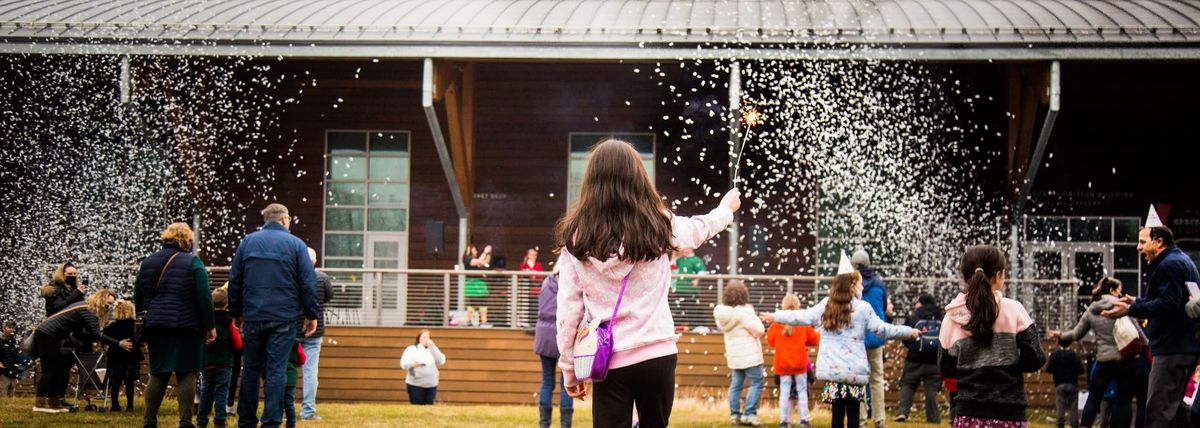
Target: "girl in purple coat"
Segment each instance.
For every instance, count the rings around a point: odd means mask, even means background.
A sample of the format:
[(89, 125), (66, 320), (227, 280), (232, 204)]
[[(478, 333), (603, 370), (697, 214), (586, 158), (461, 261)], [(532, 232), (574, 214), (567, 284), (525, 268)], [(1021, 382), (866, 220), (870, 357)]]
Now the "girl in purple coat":
[[(539, 355), (541, 361), (542, 375), (541, 387), (539, 393), (539, 428), (550, 428), (552, 413), (552, 401), (555, 384), (556, 363), (560, 356), (556, 342), (556, 318), (558, 285), (555, 268), (555, 275), (550, 275), (543, 281), (538, 299), (538, 319), (535, 331), (534, 352)], [(565, 385), (560, 385), (560, 394), (561, 428), (568, 428), (572, 426), (573, 404), (573, 399), (567, 395)]]

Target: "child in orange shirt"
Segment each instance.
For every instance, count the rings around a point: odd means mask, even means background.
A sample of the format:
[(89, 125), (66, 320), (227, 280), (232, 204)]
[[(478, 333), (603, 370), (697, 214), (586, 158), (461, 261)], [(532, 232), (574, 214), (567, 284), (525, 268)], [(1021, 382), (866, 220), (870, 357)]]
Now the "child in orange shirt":
[[(797, 426), (810, 427), (807, 386), (807, 372), (809, 367), (808, 346), (815, 346), (819, 344), (819, 335), (811, 326), (792, 326), (773, 322), (767, 332), (767, 341), (770, 346), (776, 349), (774, 361), (774, 373), (780, 378), (780, 397), (781, 427), (792, 426), (791, 393), (794, 387), (798, 395), (796, 406), (798, 421)], [(799, 298), (793, 294), (787, 294), (781, 302), (781, 310), (798, 310), (801, 306)]]

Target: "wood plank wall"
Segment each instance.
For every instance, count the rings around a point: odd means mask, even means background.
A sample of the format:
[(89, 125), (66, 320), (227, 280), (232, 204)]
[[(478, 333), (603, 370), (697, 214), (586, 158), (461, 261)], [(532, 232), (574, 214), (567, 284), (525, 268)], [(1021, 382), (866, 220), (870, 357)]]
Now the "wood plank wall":
[[(440, 370), (439, 401), (460, 404), (512, 404), (535, 405), (540, 381), (540, 363), (533, 351), (533, 335), (517, 330), (436, 328), (430, 334), (447, 357), (447, 362)], [(329, 327), (321, 357), (321, 385), (318, 399), (333, 401), (407, 402), (404, 386), (404, 372), (398, 364), (404, 348), (414, 343), (418, 328)], [(725, 365), (723, 336), (718, 334), (704, 335), (686, 333), (677, 341), (680, 352), (676, 376), (679, 397), (715, 397), (720, 403), (728, 390), (729, 371)], [(888, 402), (891, 409), (898, 400), (898, 381), (903, 363), (902, 345), (891, 341), (886, 351), (885, 376), (888, 380)], [(1027, 389), (1032, 406), (1053, 407), (1053, 380), (1044, 373), (1026, 375)], [(772, 402), (777, 395), (776, 385), (770, 379), (763, 398)], [(773, 351), (764, 345), (766, 367), (771, 367)], [(809, 392), (819, 395), (820, 381)], [(1047, 352), (1057, 345), (1045, 342)], [(922, 394), (918, 391), (918, 404)]]
[[(533, 351), (533, 335), (519, 330), (488, 329), (433, 328), (430, 335), (447, 357), (447, 363), (440, 368), (439, 402), (453, 404), (537, 405), (540, 380), (540, 361)], [(420, 328), (336, 327), (327, 328), (321, 355), (319, 402), (361, 402), (406, 403), (408, 399), (404, 381), (405, 373), (398, 363), (405, 348), (414, 343)], [(723, 336), (718, 334), (702, 335), (687, 333), (678, 338), (679, 360), (676, 372), (677, 397), (712, 398), (722, 404), (728, 391), (729, 371), (725, 365)], [(902, 348), (898, 342), (889, 342), (886, 349), (885, 376), (888, 382), (888, 405), (891, 412), (898, 401), (898, 381), (903, 363)], [(1054, 404), (1054, 385), (1051, 377), (1043, 372), (1026, 375), (1028, 399), (1033, 407), (1052, 408)], [(770, 377), (762, 399), (773, 403), (778, 395), (777, 386)], [(32, 396), (34, 383), (32, 377), (20, 385), (19, 392), (24, 396)], [(773, 361), (773, 350), (764, 345), (765, 366), (769, 369)], [(818, 382), (810, 388), (810, 397), (818, 397), (822, 383)], [(920, 408), (923, 395), (919, 388), (914, 403)], [(1046, 342), (1042, 345), (1049, 352), (1057, 344)]]

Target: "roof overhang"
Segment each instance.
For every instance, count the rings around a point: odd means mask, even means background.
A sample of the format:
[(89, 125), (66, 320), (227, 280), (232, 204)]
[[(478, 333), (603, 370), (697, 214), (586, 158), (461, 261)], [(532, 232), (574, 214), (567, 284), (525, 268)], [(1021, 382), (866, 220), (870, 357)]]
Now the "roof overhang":
[(1200, 60), (1200, 2), (1193, 0), (1057, 0), (1053, 2), (997, 0), (645, 0), (636, 1), (574, 0), (401, 0), (379, 1), (323, 0), (202, 0), (93, 2), (85, 0), (0, 0), (0, 52), (16, 54), (262, 56), (298, 58), (442, 58), (495, 60), (644, 60), (741, 59), (881, 59), (951, 61), (1089, 60)]

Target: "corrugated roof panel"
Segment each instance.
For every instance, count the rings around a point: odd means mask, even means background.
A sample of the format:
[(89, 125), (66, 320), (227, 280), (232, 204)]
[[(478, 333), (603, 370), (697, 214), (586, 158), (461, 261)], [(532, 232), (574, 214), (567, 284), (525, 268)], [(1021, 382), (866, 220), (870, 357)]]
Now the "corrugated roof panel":
[(898, 2), (903, 6), (908, 13), (908, 15), (912, 22), (912, 28), (920, 32), (935, 32), (941, 27), (936, 20), (930, 6), (935, 6), (938, 2), (923, 2), (907, 0), (899, 0)]
[(178, 38), (185, 42), (215, 38), (217, 43), (269, 42), (276, 45), (320, 43), (420, 45), (427, 42), (447, 46), (462, 42), (484, 44), (501, 41), (511, 46), (565, 43), (603, 45), (674, 41), (692, 43), (732, 41), (741, 33), (744, 41), (782, 42), (815, 40), (855, 43), (903, 42), (933, 45), (970, 42), (1018, 45), (1045, 42), (1146, 43), (1200, 41), (1200, 2), (1193, 0), (449, 0), (433, 2), (422, 0), (99, 0), (0, 0), (0, 34), (8, 38), (7, 44), (22, 43), (21, 38), (84, 37), (111, 40)]
[(811, 27), (811, 23), (808, 11), (808, 6), (806, 0), (780, 0), (788, 18), (788, 28), (799, 32)]
[(668, 0), (663, 19), (664, 27), (671, 31), (685, 31), (691, 28), (691, 22), (690, 17), (693, 9), (691, 0)]
[(1103, 27), (1116, 27), (1122, 25), (1118, 22), (1116, 17), (1097, 7), (1101, 2), (1095, 1), (1063, 0), (1068, 9), (1077, 14), (1087, 21), (1087, 27), (1093, 29)]
[(725, 34), (729, 34), (739, 27), (739, 10), (735, 2), (718, 0), (714, 1), (713, 16), (714, 20), (712, 25), (715, 29), (719, 30)]
[(1200, 27), (1200, 8), (1195, 8), (1189, 9), (1167, 6), (1164, 2), (1152, 1), (1136, 1), (1137, 4), (1162, 16), (1167, 19), (1171, 26), (1175, 26), (1179, 23), (1185, 22), (1195, 27)]
[(864, 27), (877, 29), (876, 33), (882, 33), (894, 28), (896, 31), (905, 32), (914, 26), (912, 18), (909, 16), (909, 12), (905, 10), (905, 3), (910, 3), (903, 0), (897, 1), (878, 2), (878, 13), (868, 16), (864, 23)]
[(944, 1), (931, 1), (924, 4), (933, 23), (939, 30), (960, 28), (963, 24), (963, 18), (957, 15), (954, 10), (949, 7)]
[(366, 22), (355, 21), (359, 17), (366, 11), (377, 5), (378, 1), (354, 1), (348, 3), (341, 7), (331, 8), (333, 13), (327, 18), (324, 24), (329, 25), (342, 25), (348, 28), (361, 26), (366, 24)]
[(690, 12), (687, 19), (689, 28), (698, 34), (705, 34), (704, 30), (711, 29), (715, 24), (717, 18), (715, 8), (711, 7), (712, 0), (695, 0), (691, 2)]
[(669, 1), (645, 1), (643, 7), (639, 21), (638, 27), (646, 29), (655, 29), (674, 28), (675, 26), (665, 20), (668, 13)]
[(779, 2), (772, 1), (761, 3), (761, 8), (759, 13), (760, 17), (761, 26), (767, 31), (777, 34), (785, 33), (788, 28), (788, 17), (783, 4)]
[[(382, 10), (369, 25), (375, 26), (396, 27), (407, 29), (410, 25), (416, 25), (421, 23), (408, 20), (409, 15), (416, 9), (420, 7), (423, 3), (412, 1), (395, 1), (388, 5), (388, 7)], [(496, 4), (496, 2), (487, 2), (490, 4)]]
[(580, 2), (564, 1), (558, 1), (552, 5), (550, 9), (542, 14), (538, 26), (549, 31), (554, 31), (561, 29), (567, 25), (570, 16), (579, 6)]
[(848, 0), (830, 0), (830, 16), (834, 29), (846, 30), (853, 34), (861, 30), (863, 22), (860, 18), (860, 13), (857, 5), (863, 5), (867, 2), (856, 2)]
[(620, 24), (623, 17), (622, 12), (628, 0), (622, 0), (620, 1), (602, 1), (594, 14), (588, 21), (587, 28), (590, 29), (592, 34), (601, 35), (602, 31)]
[(562, 25), (567, 31), (573, 34), (583, 34), (590, 28), (591, 22), (596, 12), (603, 2), (602, 0), (585, 0), (576, 2), (570, 13)]

